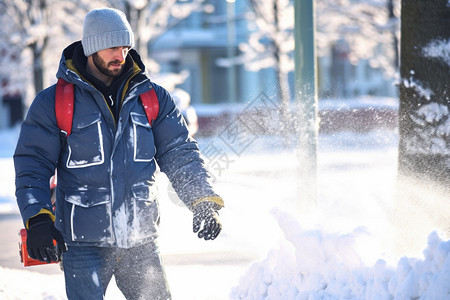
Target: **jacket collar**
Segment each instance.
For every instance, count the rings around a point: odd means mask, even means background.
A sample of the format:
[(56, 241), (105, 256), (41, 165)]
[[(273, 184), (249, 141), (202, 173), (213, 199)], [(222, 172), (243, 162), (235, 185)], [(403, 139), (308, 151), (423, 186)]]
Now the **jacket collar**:
[[(77, 53), (80, 49), (83, 54), (81, 41), (76, 41), (64, 49), (62, 55), (56, 77), (65, 79), (65, 80), (70, 82), (74, 81), (70, 79), (68, 74), (72, 72), (76, 74), (84, 81), (89, 81), (81, 75), (83, 74), (77, 70), (77, 66), (74, 62), (74, 58)], [(145, 75), (146, 73), (145, 66), (142, 61), (140, 56), (136, 50), (130, 49), (128, 56), (132, 59), (133, 63), (133, 74), (139, 74)]]

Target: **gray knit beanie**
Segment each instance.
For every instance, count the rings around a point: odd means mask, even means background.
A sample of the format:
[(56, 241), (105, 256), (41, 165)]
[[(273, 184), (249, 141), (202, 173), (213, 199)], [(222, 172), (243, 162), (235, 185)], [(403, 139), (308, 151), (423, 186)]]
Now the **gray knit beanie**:
[(126, 18), (125, 14), (120, 10), (108, 8), (93, 9), (87, 14), (84, 20), (82, 43), (85, 56), (87, 57), (101, 50), (114, 47), (126, 46), (133, 47), (134, 45), (134, 36), (131, 27)]

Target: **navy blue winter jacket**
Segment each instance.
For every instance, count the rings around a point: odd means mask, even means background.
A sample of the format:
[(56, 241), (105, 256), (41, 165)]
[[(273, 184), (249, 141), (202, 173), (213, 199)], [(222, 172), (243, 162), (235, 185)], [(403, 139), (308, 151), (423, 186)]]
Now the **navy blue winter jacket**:
[[(16, 175), (16, 196), (24, 224), (43, 209), (53, 211), (50, 197), (49, 180), (57, 168), (55, 226), (63, 235), (67, 244), (109, 246), (127, 248), (141, 244), (156, 237), (159, 214), (155, 176), (157, 165), (167, 175), (180, 198), (190, 210), (197, 199), (220, 199), (213, 190), (196, 142), (189, 136), (186, 124), (169, 93), (163, 88), (151, 82), (144, 74), (144, 66), (134, 49), (129, 52), (134, 62), (134, 73), (120, 90), (122, 103), (119, 119), (115, 120), (101, 92), (83, 79), (76, 70), (71, 59), (73, 45), (64, 50), (56, 76), (74, 84), (75, 99), (72, 132), (65, 140), (56, 124), (55, 109), (55, 85), (40, 92), (33, 101), (23, 124), (14, 156)], [(138, 96), (151, 88), (155, 88), (161, 111), (151, 127)]]

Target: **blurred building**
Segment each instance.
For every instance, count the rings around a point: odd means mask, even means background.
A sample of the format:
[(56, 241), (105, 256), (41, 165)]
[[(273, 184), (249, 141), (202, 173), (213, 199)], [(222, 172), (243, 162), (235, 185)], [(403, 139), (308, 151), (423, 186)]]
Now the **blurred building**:
[(398, 88), (394, 85), (392, 79), (385, 77), (383, 70), (371, 66), (368, 60), (359, 60), (356, 65), (352, 64), (349, 59), (349, 53), (351, 50), (344, 41), (340, 41), (331, 46), (328, 52), (330, 54), (318, 58), (319, 78), (319, 98), (337, 98), (341, 99), (352, 98), (368, 95), (386, 97), (392, 97), (397, 95)]
[[(190, 75), (180, 87), (188, 92), (191, 96), (193, 105), (204, 104), (247, 102), (257, 96), (259, 92), (264, 92), (268, 95), (276, 95), (274, 80), (276, 75), (273, 69), (263, 69), (257, 72), (248, 71), (241, 64), (230, 68), (219, 66), (218, 60), (238, 54), (238, 44), (248, 41), (250, 23), (244, 16), (251, 8), (247, 1), (237, 0), (233, 3), (222, 0), (207, 0), (206, 2), (215, 8), (209, 13), (204, 12), (192, 14), (189, 18), (170, 30), (150, 46), (150, 54), (161, 66), (161, 72), (172, 72), (177, 73), (187, 69)], [(348, 47), (339, 43), (330, 48), (327, 55), (318, 59), (319, 77), (319, 98), (343, 98), (356, 97), (361, 95), (394, 96), (396, 89), (391, 80), (384, 78), (382, 71), (371, 67), (367, 61), (361, 61), (356, 65), (352, 65), (347, 58)], [(294, 76), (293, 71), (289, 76), (292, 91)]]
[(178, 86), (191, 94), (192, 104), (234, 103), (247, 101), (249, 96), (256, 96), (255, 91), (261, 91), (261, 78), (267, 79), (274, 75), (270, 70), (259, 72), (249, 72), (241, 65), (235, 65), (230, 68), (217, 65), (218, 60), (235, 56), (238, 52), (238, 44), (248, 40), (249, 31), (245, 14), (249, 8), (245, 1), (239, 0), (231, 3), (224, 0), (209, 0), (208, 3), (215, 8), (209, 13), (203, 12), (194, 14), (167, 32), (153, 44), (150, 47), (150, 56), (161, 65), (161, 72), (173, 72), (177, 73), (185, 70), (189, 71), (189, 76), (184, 83)]
[[(149, 55), (161, 66), (161, 73), (181, 73), (185, 71), (189, 74), (181, 85), (176, 86), (189, 93), (191, 97), (191, 104), (196, 108), (201, 104), (219, 104), (246, 103), (254, 99), (263, 91), (267, 96), (276, 98), (277, 92), (276, 85), (276, 72), (269, 67), (256, 72), (246, 70), (243, 65), (233, 65), (229, 67), (218, 63), (219, 60), (234, 57), (239, 54), (239, 44), (247, 42), (251, 31), (256, 29), (255, 25), (249, 21), (246, 14), (252, 9), (250, 1), (240, 0), (205, 0), (206, 4), (213, 8), (192, 14), (149, 45)], [(361, 61), (356, 65), (351, 64), (348, 58), (349, 48), (344, 44), (338, 43), (331, 46), (327, 55), (318, 58), (318, 65), (319, 99), (328, 98), (352, 98), (362, 95), (387, 96), (395, 96), (397, 89), (392, 83), (392, 79), (385, 79), (381, 70), (372, 68), (367, 61)], [(0, 88), (0, 128), (12, 126), (22, 120), (24, 112), (22, 94), (15, 92), (1, 92), (8, 90), (8, 78), (1, 78), (2, 84)], [(289, 75), (289, 83), (291, 87), (291, 98), (293, 95), (294, 75), (292, 71)]]

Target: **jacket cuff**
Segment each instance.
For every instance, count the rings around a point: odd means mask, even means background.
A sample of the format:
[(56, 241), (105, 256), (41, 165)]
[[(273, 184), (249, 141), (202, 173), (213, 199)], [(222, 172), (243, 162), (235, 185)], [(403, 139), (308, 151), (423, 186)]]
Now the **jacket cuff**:
[(203, 202), (212, 202), (218, 205), (219, 207), (219, 209), (223, 207), (224, 207), (224, 203), (223, 199), (219, 196), (210, 196), (206, 197), (200, 198), (196, 200), (192, 203), (192, 207), (194, 207), (200, 203)]
[(50, 218), (52, 221), (53, 222), (55, 221), (55, 217), (49, 210), (45, 209), (42, 208), (39, 213), (28, 219), (26, 223), (26, 229), (29, 229), (29, 225), (31, 225), (29, 223), (30, 219), (42, 214), (47, 214)]

